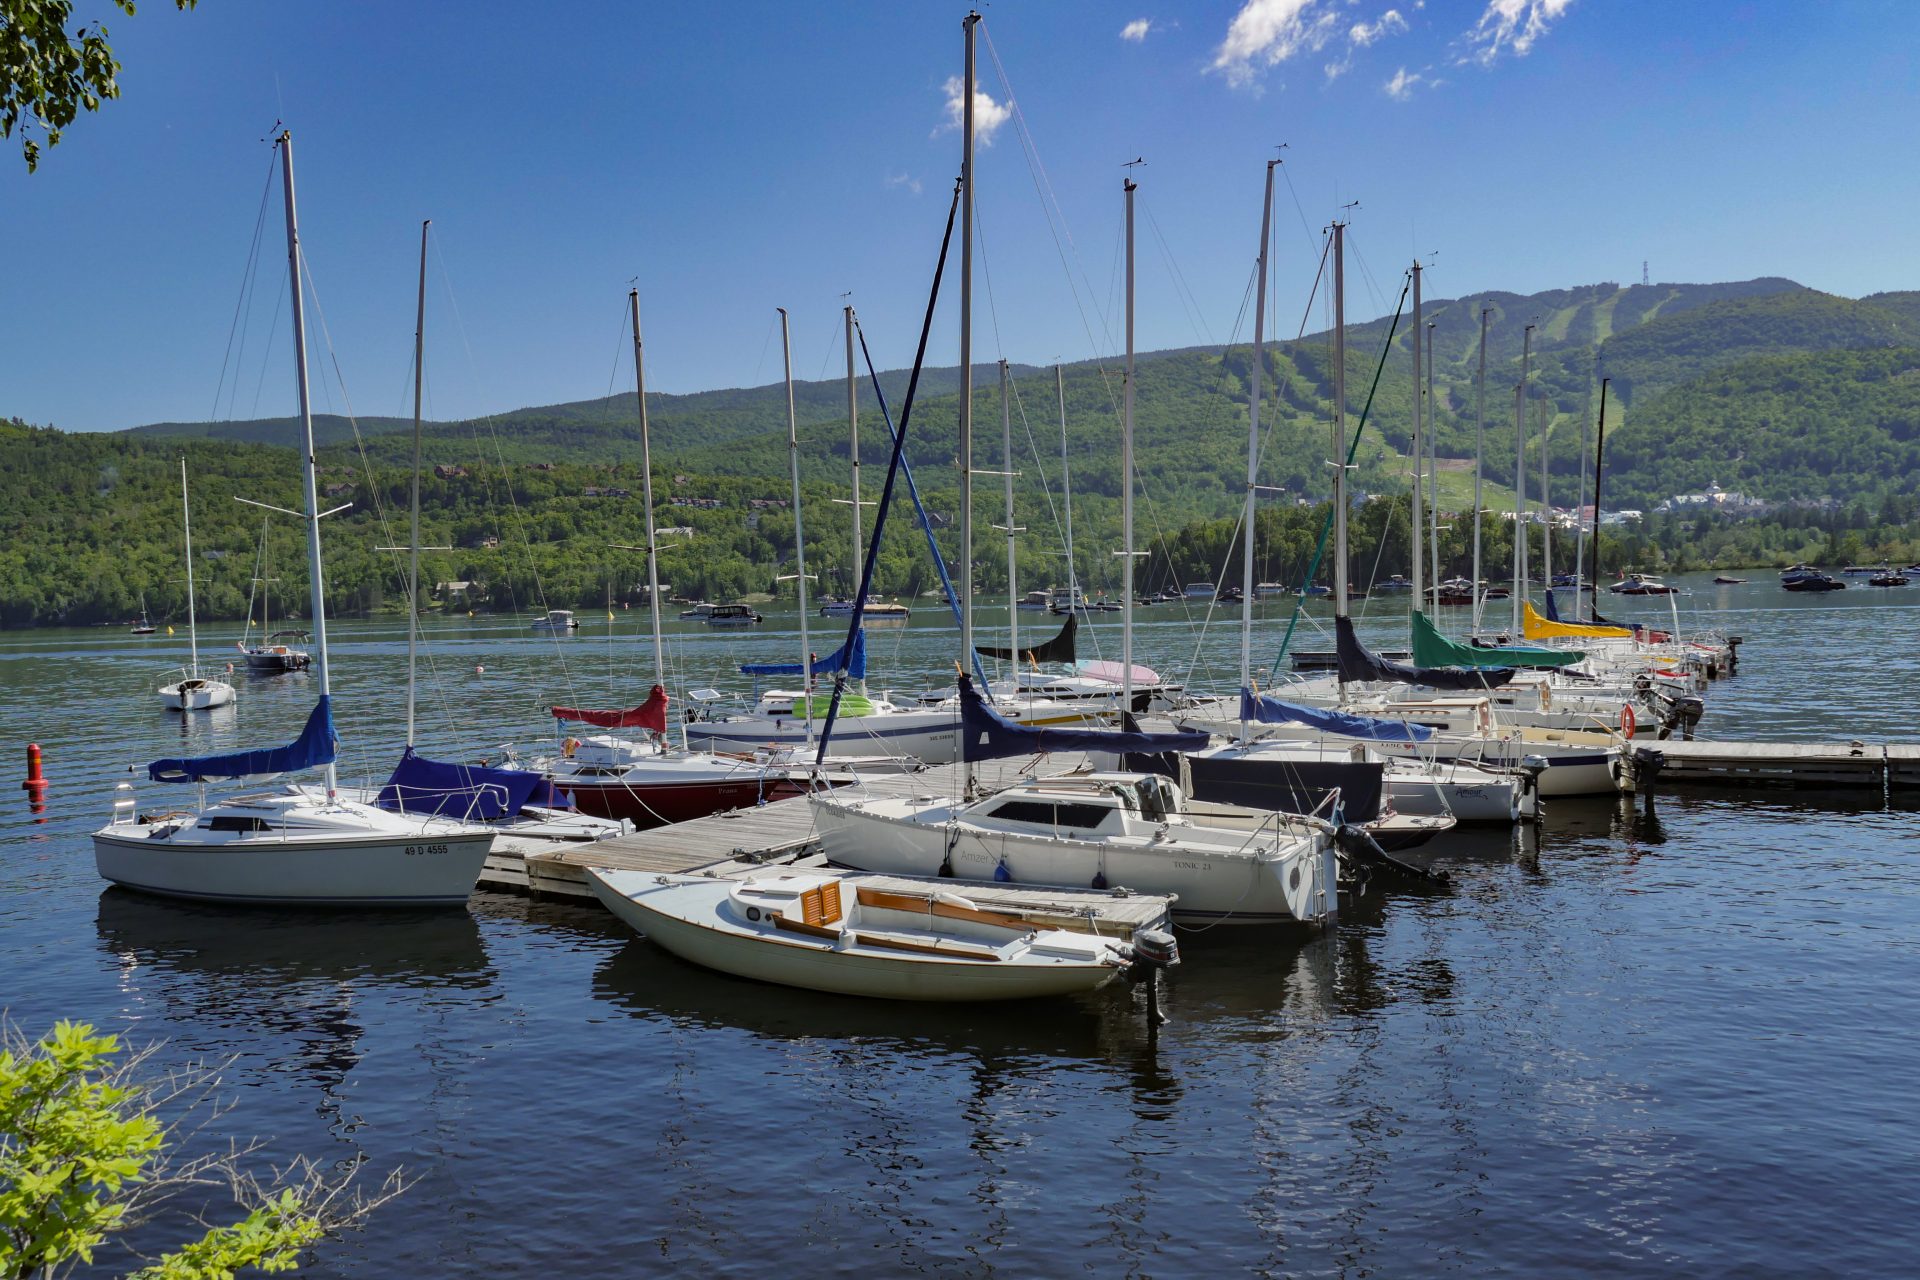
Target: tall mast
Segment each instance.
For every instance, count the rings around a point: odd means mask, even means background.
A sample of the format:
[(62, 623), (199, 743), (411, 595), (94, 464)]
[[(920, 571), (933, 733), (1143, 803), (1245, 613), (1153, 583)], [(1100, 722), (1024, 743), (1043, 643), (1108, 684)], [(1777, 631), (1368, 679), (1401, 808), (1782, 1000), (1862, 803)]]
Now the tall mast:
[(1476, 387), (1476, 430), (1473, 507), (1472, 583), (1470, 593), (1473, 601), (1471, 634), (1477, 634), (1480, 628), (1483, 599), (1481, 584), (1482, 576), (1482, 483), (1485, 416), (1486, 345), (1490, 308), (1483, 307), (1481, 313), (1479, 357)]
[(1597, 611), (1597, 587), (1600, 570), (1601, 496), (1602, 486), (1601, 482), (1604, 442), (1605, 415), (1609, 378), (1603, 377), (1601, 381), (1601, 393), (1599, 415), (1595, 444), (1593, 486), (1594, 502), (1594, 523), (1592, 541), (1592, 564), (1588, 589), (1592, 594), (1591, 598), (1593, 607), (1589, 609), (1589, 618)]
[(1525, 453), (1526, 435), (1524, 410), (1527, 385), (1530, 368), (1530, 343), (1534, 325), (1530, 323), (1523, 330), (1523, 376), (1516, 390), (1515, 422), (1516, 440), (1515, 502), (1512, 597), (1511, 602), (1511, 632), (1517, 638), (1522, 632), (1522, 609), (1526, 594), (1527, 565)]
[(424, 338), (424, 314), (427, 243), (430, 220), (424, 220), (422, 225), (416, 323), (412, 475), (410, 499), (409, 569), (407, 721), (406, 743), (410, 747), (415, 744), (417, 642), (419, 626), (418, 620), (420, 531), (419, 527)]
[[(665, 682), (659, 583), (657, 564), (657, 542), (651, 480), (650, 437), (648, 414), (645, 396), (643, 345), (636, 287), (629, 294), (636, 378), (636, 390), (641, 443), (645, 542), (650, 622), (654, 664), (654, 683), (664, 688)], [(802, 625), (804, 630), (804, 581), (802, 587)], [(799, 518), (796, 501), (796, 527)]]
[(1574, 507), (1575, 542), (1573, 563), (1574, 595), (1572, 618), (1579, 621), (1585, 559), (1586, 527), (1581, 515), (1581, 508), (1584, 503), (1588, 470), (1586, 448), (1588, 433), (1586, 414), (1592, 407), (1592, 379), (1588, 379), (1585, 389), (1584, 404), (1580, 422), (1579, 457), (1579, 479)]
[(1079, 594), (1074, 556), (1070, 468), (1068, 450), (1067, 421), (1063, 366), (1056, 364), (1056, 391), (1060, 424), (1062, 480), (1065, 520), (1065, 548), (1070, 613), (1079, 606)]
[[(291, 307), (299, 415), (302, 427), (304, 492), (306, 507), (310, 577), (310, 605), (316, 649), (315, 667), (321, 699), (330, 698), (329, 655), (327, 640), (315, 454), (305, 340), (303, 294), (291, 137), (290, 131), (283, 131), (280, 138), (291, 294)], [(325, 784), (329, 799), (338, 791), (337, 768), (331, 760), (325, 767)]]
[[(1430, 608), (1425, 586), (1425, 523), (1422, 496), (1423, 443), (1422, 420), (1424, 406), (1422, 383), (1423, 344), (1425, 333), (1422, 321), (1422, 266), (1416, 258), (1412, 266), (1413, 322), (1411, 334), (1413, 363), (1413, 417), (1411, 451), (1413, 466), (1411, 502), (1411, 571), (1415, 612)], [(1336, 466), (1344, 462), (1344, 453), (1336, 453)]]
[(797, 587), (801, 660), (801, 692), (808, 743), (812, 741), (811, 660), (808, 620), (807, 578), (804, 557), (804, 539), (801, 508), (801, 491), (795, 404), (791, 360), (788, 312), (783, 308), (778, 308), (781, 319), (783, 347), (783, 359), (789, 431), (789, 453), (794, 523), (796, 567), (795, 578)]
[(1138, 185), (1130, 177), (1123, 180), (1125, 207), (1125, 357), (1122, 438), (1123, 597), (1122, 678), (1123, 706), (1131, 710), (1133, 687), (1133, 622), (1134, 604), (1133, 491), (1134, 475), (1133, 442), (1135, 390), (1134, 259), (1134, 194)]
[[(1241, 689), (1252, 691), (1251, 651), (1255, 582), (1255, 528), (1262, 379), (1264, 360), (1264, 323), (1274, 168), (1281, 162), (1275, 159), (1267, 161), (1257, 268), (1256, 305), (1250, 395), (1249, 437), (1246, 488), (1243, 512), (1243, 548), (1241, 654)], [(1249, 724), (1242, 718), (1240, 736), (1243, 743), (1249, 738)]]
[(849, 305), (843, 308), (845, 326), (846, 376), (851, 472), (851, 520), (852, 542), (851, 574), (853, 596), (857, 605), (862, 580), (863, 532), (861, 510), (861, 462), (858, 431), (857, 382), (855, 371), (854, 309)]
[(1334, 275), (1334, 363), (1335, 397), (1333, 466), (1335, 471), (1334, 488), (1335, 520), (1334, 604), (1336, 618), (1347, 616), (1347, 575), (1346, 436), (1346, 386), (1344, 312), (1344, 223), (1334, 222), (1333, 227)]
[(1434, 395), (1434, 341), (1436, 322), (1427, 322), (1425, 328), (1426, 335), (1425, 354), (1426, 433), (1429, 486), (1428, 501), (1430, 577), (1435, 606), (1438, 602), (1440, 578), (1440, 539), (1437, 452), (1437, 402)]
[(183, 454), (181, 462), (183, 512), (183, 523), (186, 563), (186, 577), (189, 599), (189, 630), (191, 673), (194, 678), (198, 677), (196, 613), (190, 523), (190, 506), (188, 494), (186, 460)]
[[(961, 621), (961, 662), (963, 667), (972, 664), (974, 649), (973, 605), (972, 414), (971, 308), (974, 190), (975, 100), (975, 36), (980, 14), (971, 11), (963, 21), (965, 52), (963, 93), (962, 222), (959, 358), (958, 452)], [(966, 789), (971, 790), (974, 769), (966, 764), (964, 782)]]
[(1008, 363), (1004, 358), (998, 361), (1002, 410), (1008, 603), (1009, 607), (1009, 647), (1011, 652), (1016, 694), (1018, 686), (1020, 664), (1018, 638), (1018, 594), (1016, 570), (1017, 534), (1014, 499), (1014, 458), (1012, 446)]
[(1543, 550), (1542, 573), (1543, 587), (1551, 590), (1552, 582), (1551, 530), (1552, 520), (1552, 508), (1550, 502), (1549, 463), (1550, 451), (1550, 426), (1546, 411), (1546, 403), (1543, 397), (1537, 404), (1538, 433), (1541, 444), (1541, 478), (1540, 501), (1543, 529)]

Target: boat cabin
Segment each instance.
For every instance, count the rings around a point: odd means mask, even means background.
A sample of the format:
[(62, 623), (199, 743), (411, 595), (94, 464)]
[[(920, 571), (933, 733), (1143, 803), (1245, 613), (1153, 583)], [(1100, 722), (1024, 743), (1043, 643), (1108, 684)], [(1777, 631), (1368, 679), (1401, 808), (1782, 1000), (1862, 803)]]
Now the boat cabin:
[(1011, 787), (974, 809), (969, 819), (981, 825), (1072, 835), (1120, 835), (1138, 829), (1139, 824), (1162, 824), (1181, 817), (1187, 808), (1184, 794), (1170, 780), (1153, 773), (1096, 773), (1041, 779)]

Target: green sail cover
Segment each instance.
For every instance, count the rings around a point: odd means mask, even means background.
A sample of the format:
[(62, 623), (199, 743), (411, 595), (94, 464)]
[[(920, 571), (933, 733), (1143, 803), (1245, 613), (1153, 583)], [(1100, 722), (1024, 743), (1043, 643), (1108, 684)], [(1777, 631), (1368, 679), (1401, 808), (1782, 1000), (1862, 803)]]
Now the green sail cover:
[(1412, 664), (1417, 667), (1497, 667), (1556, 668), (1581, 661), (1587, 655), (1582, 651), (1515, 647), (1479, 648), (1454, 642), (1441, 635), (1423, 612), (1413, 611), (1410, 617)]

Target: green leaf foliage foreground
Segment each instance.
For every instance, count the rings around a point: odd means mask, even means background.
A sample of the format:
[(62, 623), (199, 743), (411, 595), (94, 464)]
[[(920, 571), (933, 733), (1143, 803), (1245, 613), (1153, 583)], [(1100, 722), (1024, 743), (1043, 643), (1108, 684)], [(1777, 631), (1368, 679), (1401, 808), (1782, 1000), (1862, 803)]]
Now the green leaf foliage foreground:
[(63, 1021), (31, 1044), (9, 1026), (0, 1031), (0, 1280), (61, 1276), (95, 1261), (103, 1246), (150, 1222), (173, 1201), (191, 1197), (179, 1216), (205, 1211), (214, 1188), (225, 1190), (245, 1215), (153, 1260), (131, 1273), (143, 1280), (227, 1280), (243, 1270), (282, 1272), (296, 1269), (303, 1252), (335, 1231), (357, 1222), (400, 1189), (391, 1179), (373, 1200), (349, 1194), (345, 1180), (329, 1179), (303, 1164), (265, 1185), (245, 1171), (252, 1146), (177, 1160), (168, 1153), (175, 1136), (162, 1111), (188, 1115), (209, 1100), (218, 1073), (196, 1068), (153, 1076), (150, 1051), (125, 1055), (116, 1036), (96, 1034), (90, 1026)]
[[(39, 131), (48, 147), (55, 146), (82, 111), (95, 112), (105, 100), (119, 97), (118, 74), (122, 68), (107, 42), (108, 29), (97, 22), (90, 32), (84, 24), (70, 33), (67, 29), (75, 5), (69, 0), (0, 0), (0, 137), (20, 136), (24, 162), (30, 173), (36, 170), (42, 149), (33, 132)], [(113, 0), (115, 7), (130, 17), (135, 12), (133, 0)], [(179, 10), (191, 9), (198, 0), (175, 0)]]

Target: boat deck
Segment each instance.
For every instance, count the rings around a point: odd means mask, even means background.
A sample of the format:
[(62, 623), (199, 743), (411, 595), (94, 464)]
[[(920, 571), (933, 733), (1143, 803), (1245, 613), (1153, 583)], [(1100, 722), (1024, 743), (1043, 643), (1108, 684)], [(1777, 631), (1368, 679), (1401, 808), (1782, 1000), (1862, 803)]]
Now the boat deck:
[[(585, 870), (589, 867), (744, 879), (767, 866), (822, 867), (810, 803), (802, 796), (595, 842), (566, 842), (500, 837), (479, 880), (483, 887), (575, 898), (593, 898)], [(1126, 936), (1141, 928), (1168, 928), (1169, 899), (1158, 896), (969, 881), (944, 881), (984, 907), (1021, 917), (1036, 925)], [(911, 774), (877, 774), (862, 780), (867, 793), (893, 796), (958, 795), (962, 767), (948, 764)], [(974, 766), (983, 789), (1004, 787), (1026, 772), (1028, 760), (992, 762)], [(1049, 756), (1038, 768), (1044, 776), (1067, 772), (1085, 763), (1082, 755)], [(903, 889), (923, 888), (925, 882), (906, 877), (872, 875), (862, 882)]]

